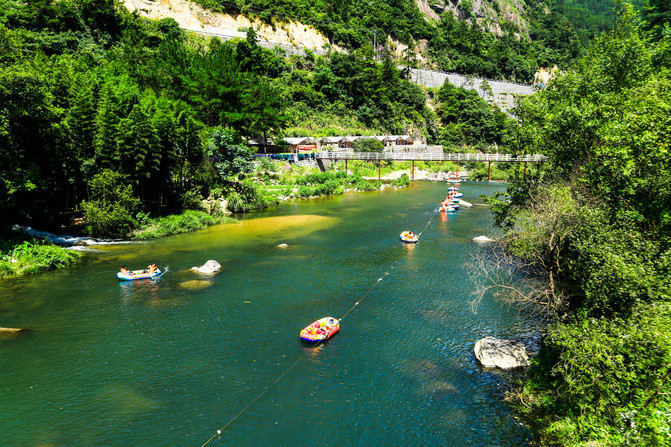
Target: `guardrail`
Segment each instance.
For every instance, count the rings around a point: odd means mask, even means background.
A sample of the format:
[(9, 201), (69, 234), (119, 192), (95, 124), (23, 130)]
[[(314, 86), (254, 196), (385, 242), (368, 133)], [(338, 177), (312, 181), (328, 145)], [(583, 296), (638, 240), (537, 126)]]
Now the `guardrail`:
[(379, 153), (346, 151), (326, 151), (314, 154), (317, 159), (328, 160), (363, 160), (378, 161), (382, 160), (401, 161), (449, 161), (472, 162), (529, 162), (534, 163), (543, 162), (547, 160), (546, 156), (538, 154), (528, 155), (508, 154), (456, 153), (442, 153), (420, 152), (413, 153), (405, 152), (383, 152)]

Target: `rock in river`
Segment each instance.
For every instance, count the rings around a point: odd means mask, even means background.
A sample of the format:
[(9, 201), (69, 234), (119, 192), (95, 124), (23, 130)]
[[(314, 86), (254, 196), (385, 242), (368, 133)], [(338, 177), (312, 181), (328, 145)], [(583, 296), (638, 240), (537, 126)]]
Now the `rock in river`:
[(192, 270), (197, 271), (204, 274), (212, 274), (221, 270), (221, 266), (217, 261), (213, 260), (208, 260), (203, 266), (199, 267), (192, 267)]
[(474, 349), (475, 357), (479, 360), (483, 367), (494, 367), (504, 369), (511, 369), (529, 365), (528, 355), (523, 344), (514, 340), (504, 340), (491, 337), (485, 337), (477, 342)]

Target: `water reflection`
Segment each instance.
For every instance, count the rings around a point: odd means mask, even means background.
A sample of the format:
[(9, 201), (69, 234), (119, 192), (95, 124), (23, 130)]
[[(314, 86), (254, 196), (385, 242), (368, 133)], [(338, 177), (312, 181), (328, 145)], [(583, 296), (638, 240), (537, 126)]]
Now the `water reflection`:
[(154, 299), (158, 299), (159, 284), (164, 275), (158, 276), (160, 277), (149, 279), (143, 279), (127, 281), (119, 281), (119, 288), (123, 298), (128, 299), (142, 297), (142, 298), (149, 297)]

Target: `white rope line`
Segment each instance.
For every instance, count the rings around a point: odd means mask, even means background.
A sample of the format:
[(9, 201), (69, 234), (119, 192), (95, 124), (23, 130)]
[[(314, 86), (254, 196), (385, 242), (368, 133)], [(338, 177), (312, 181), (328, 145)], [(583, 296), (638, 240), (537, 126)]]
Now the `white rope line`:
[[(201, 447), (207, 446), (214, 438), (218, 436), (232, 423), (240, 416), (244, 413), (268, 391), (276, 384), (311, 352), (319, 346), (326, 338), (314, 344), (312, 351), (307, 351), (300, 357), (282, 373), (269, 385), (248, 404), (244, 407), (231, 419), (222, 427), (215, 432)], [(339, 323), (352, 312), (383, 280), (387, 276), (391, 273), (391, 271), (400, 260), (399, 257), (391, 266), (366, 292), (339, 320)], [(432, 215), (423, 229), (418, 235), (419, 237), (428, 228), (434, 216)]]

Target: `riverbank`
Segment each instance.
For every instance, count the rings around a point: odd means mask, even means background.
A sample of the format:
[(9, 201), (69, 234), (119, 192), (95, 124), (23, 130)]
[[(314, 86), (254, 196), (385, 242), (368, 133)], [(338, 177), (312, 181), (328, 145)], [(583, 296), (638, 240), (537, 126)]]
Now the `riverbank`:
[(0, 245), (0, 279), (4, 279), (42, 272), (68, 266), (76, 262), (81, 256), (80, 252), (74, 251), (43, 240), (36, 239), (24, 233), (12, 232), (3, 235)]
[[(254, 209), (260, 209), (293, 199), (306, 199), (329, 195), (337, 195), (352, 191), (359, 192), (380, 190), (386, 188), (401, 188), (409, 185), (413, 171), (402, 165), (397, 166), (406, 169), (390, 170), (393, 166), (385, 166), (387, 172), (380, 176), (381, 181), (374, 177), (363, 177), (361, 173), (370, 174), (371, 167), (367, 165), (353, 166), (353, 171), (332, 171), (322, 172), (315, 168), (299, 168), (279, 163), (258, 170), (245, 181), (259, 188), (242, 188), (255, 194), (253, 198), (239, 197), (210, 197), (202, 202), (202, 208), (208, 211), (186, 210), (182, 213), (152, 219), (147, 216), (140, 222), (140, 226), (132, 231), (123, 240), (144, 240), (201, 230), (216, 224), (238, 221), (229, 216), (230, 212), (244, 212)], [(79, 219), (68, 227), (78, 229), (80, 236), (59, 236), (25, 227), (11, 237), (4, 238), (0, 271), (0, 278), (4, 279), (45, 271), (70, 265), (78, 260), (81, 254), (71, 248), (75, 246), (82, 247), (96, 242), (86, 230), (86, 225)], [(443, 171), (439, 165), (431, 169), (414, 169), (414, 180), (434, 180), (441, 181), (455, 178), (455, 172)], [(468, 174), (462, 171), (458, 177), (463, 179)]]
[[(5, 232), (0, 238), (0, 279), (5, 279), (43, 272), (69, 266), (75, 263), (81, 258), (82, 254), (80, 250), (89, 245), (95, 245), (126, 242), (122, 240), (103, 240), (95, 239), (89, 235), (81, 236), (64, 236), (17, 225), (10, 231)], [(202, 211), (187, 210), (183, 213), (155, 219), (147, 219), (146, 223), (129, 235), (129, 240), (144, 240), (201, 230), (215, 224), (237, 222), (237, 220), (227, 215), (220, 215), (212, 216)]]

